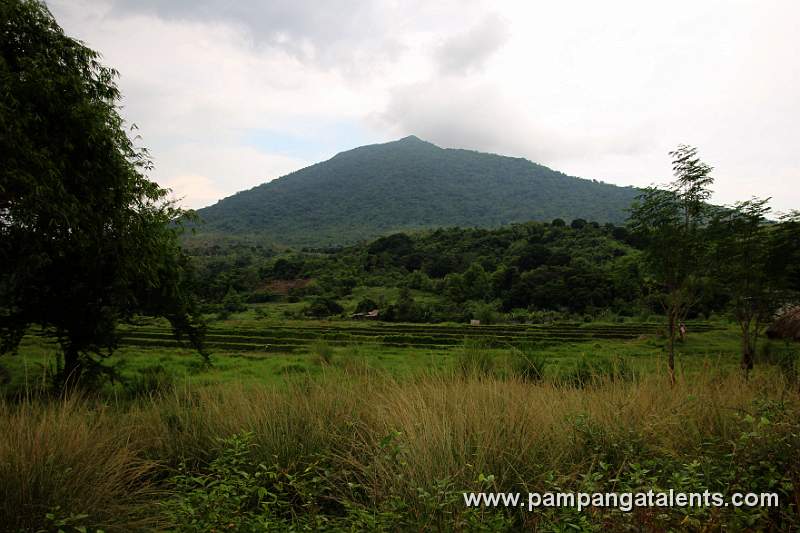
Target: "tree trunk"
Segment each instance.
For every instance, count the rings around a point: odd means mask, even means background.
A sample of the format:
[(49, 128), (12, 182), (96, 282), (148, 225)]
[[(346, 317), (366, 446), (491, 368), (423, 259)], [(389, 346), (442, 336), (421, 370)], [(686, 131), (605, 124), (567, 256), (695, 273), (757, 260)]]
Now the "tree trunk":
[(676, 332), (676, 313), (674, 309), (670, 309), (668, 314), (669, 318), (669, 327), (668, 350), (668, 369), (670, 381), (670, 384), (674, 386), (676, 381), (675, 376), (675, 369), (674, 348)]
[(745, 378), (749, 378), (749, 371), (753, 369), (754, 363), (754, 348), (751, 339), (750, 329), (748, 325), (747, 327), (743, 328), (742, 345), (742, 352), (741, 367), (745, 374)]
[(61, 377), (62, 385), (65, 389), (69, 385), (75, 385), (80, 377), (81, 368), (78, 349), (72, 345), (68, 345), (64, 349), (64, 364), (63, 373)]

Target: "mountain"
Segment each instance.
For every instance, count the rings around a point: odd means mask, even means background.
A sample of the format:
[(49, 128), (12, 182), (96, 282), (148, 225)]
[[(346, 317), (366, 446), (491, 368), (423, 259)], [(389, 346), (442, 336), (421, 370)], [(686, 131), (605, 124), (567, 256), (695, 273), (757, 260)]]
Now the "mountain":
[(634, 188), (617, 186), (569, 176), (524, 159), (460, 149), (443, 149), (412, 135), (394, 142), (365, 146), (340, 153), (332, 158), (231, 196), (197, 212), (205, 223), (199, 227), (200, 233), (234, 236), (257, 235), (278, 243), (297, 246), (320, 246), (348, 243), (397, 231), (437, 227), (495, 227), (516, 222), (582, 218), (590, 221), (620, 223), (626, 219), (626, 210), (639, 192)]

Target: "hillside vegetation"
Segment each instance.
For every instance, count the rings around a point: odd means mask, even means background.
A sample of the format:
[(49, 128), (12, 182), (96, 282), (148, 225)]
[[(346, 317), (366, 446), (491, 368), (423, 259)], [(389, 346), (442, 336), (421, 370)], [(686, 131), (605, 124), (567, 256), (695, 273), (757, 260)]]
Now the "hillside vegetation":
[[(341, 312), (340, 303), (350, 312), (379, 309), (383, 320), (414, 322), (464, 321), (475, 317), (489, 323), (499, 318), (496, 313), (516, 314), (518, 320), (527, 321), (530, 313), (552, 311), (582, 314), (612, 310), (630, 315), (646, 308), (635, 240), (624, 227), (591, 223), (578, 219), (567, 225), (562, 222), (517, 224), (497, 229), (441, 229), (388, 235), (371, 242), (344, 248), (315, 249), (279, 254), (269, 248), (240, 245), (232, 246), (214, 245), (193, 249), (201, 297), (216, 310), (237, 299), (247, 303), (273, 302), (288, 296), (290, 300), (303, 300), (310, 304), (308, 315), (327, 316)], [(308, 280), (286, 292), (279, 290), (286, 280)]]
[(570, 219), (581, 217), (602, 222), (623, 222), (627, 217), (626, 210), (638, 193), (635, 188), (625, 188), (569, 176), (523, 159), (457, 149), (444, 149), (412, 136), (393, 142), (362, 147), (341, 153), (330, 159), (224, 199), (198, 212), (204, 223), (200, 227), (202, 233), (225, 235), (259, 235), (277, 243), (314, 246), (349, 243), (402, 230), (453, 226), (468, 227), (494, 227), (515, 222), (548, 221), (557, 218)]

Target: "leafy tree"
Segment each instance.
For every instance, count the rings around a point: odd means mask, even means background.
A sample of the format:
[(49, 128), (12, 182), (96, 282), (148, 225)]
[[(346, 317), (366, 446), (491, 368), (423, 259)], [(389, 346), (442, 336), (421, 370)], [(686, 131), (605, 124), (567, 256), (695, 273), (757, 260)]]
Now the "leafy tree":
[(571, 221), (570, 227), (573, 229), (578, 229), (578, 230), (583, 228), (587, 225), (587, 221), (586, 220), (581, 218), (578, 218)]
[(386, 321), (411, 322), (419, 322), (428, 320), (430, 318), (428, 310), (415, 301), (409, 289), (404, 287), (400, 291), (397, 302), (388, 307), (383, 317)]
[(230, 289), (222, 300), (222, 309), (227, 313), (235, 313), (245, 311), (247, 307), (241, 294), (232, 289)]
[(288, 260), (284, 258), (279, 258), (274, 264), (269, 275), (271, 277), (275, 279), (282, 279), (289, 280), (297, 278), (301, 275), (304, 265), (302, 260), (294, 259), (296, 260)]
[(369, 298), (362, 298), (358, 303), (355, 309), (355, 313), (366, 313), (375, 310), (379, 308), (378, 304), (373, 300)]
[(679, 323), (685, 320), (691, 308), (696, 304), (708, 253), (708, 244), (705, 229), (709, 214), (710, 187), (713, 183), (712, 168), (698, 158), (696, 148), (680, 144), (676, 151), (670, 152), (675, 180), (665, 189), (647, 188), (632, 209), (630, 220), (631, 227), (642, 238), (644, 247), (642, 258), (655, 285), (668, 322), (668, 362), (670, 379), (674, 384), (674, 346)]
[(120, 94), (115, 82), (116, 72), (99, 63), (99, 54), (65, 35), (43, 3), (33, 0), (5, 0), (0, 3), (0, 149), (3, 160), (0, 170), (0, 332), (2, 351), (13, 351), (30, 324), (38, 324), (55, 333), (64, 354), (64, 376), (77, 380), (98, 355), (108, 355), (117, 344), (116, 324), (136, 312), (168, 317), (177, 336), (186, 335), (195, 347), (201, 347), (202, 327), (190, 296), (191, 272), (177, 242), (177, 221), (186, 214), (165, 199), (168, 192), (144, 176), (151, 167), (146, 151), (135, 148), (125, 131), (117, 107)]
[(780, 217), (780, 222), (774, 229), (772, 235), (774, 242), (773, 248), (775, 252), (770, 260), (769, 269), (772, 276), (780, 276), (785, 285), (785, 289), (796, 296), (800, 291), (800, 211), (795, 210)]
[(767, 219), (770, 209), (767, 204), (768, 199), (753, 199), (737, 203), (734, 207), (720, 212), (713, 224), (717, 244), (716, 263), (718, 275), (729, 294), (732, 313), (740, 327), (742, 338), (742, 350), (741, 367), (747, 374), (753, 367), (758, 340), (777, 309), (786, 298), (789, 285), (786, 266), (791, 262), (790, 258), (795, 247), (787, 246), (785, 228), (769, 225)]
[(321, 297), (316, 297), (305, 310), (304, 313), (308, 316), (318, 318), (322, 318), (342, 313), (344, 310), (340, 304), (331, 298)]

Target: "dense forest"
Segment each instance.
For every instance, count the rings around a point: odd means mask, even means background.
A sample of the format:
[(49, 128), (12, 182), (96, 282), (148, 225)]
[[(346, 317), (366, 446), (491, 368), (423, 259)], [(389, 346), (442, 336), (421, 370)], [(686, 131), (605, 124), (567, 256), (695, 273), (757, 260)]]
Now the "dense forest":
[(632, 187), (619, 187), (591, 180), (571, 177), (524, 159), (456, 149), (444, 149), (412, 136), (394, 142), (365, 146), (341, 153), (330, 159), (222, 200), (197, 212), (204, 222), (198, 228), (202, 234), (257, 235), (279, 243), (297, 246), (322, 246), (346, 244), (399, 231), (451, 226), (492, 228), (516, 222), (549, 221), (555, 218), (571, 219), (580, 217), (605, 222), (621, 223), (627, 218), (627, 210), (638, 192)]
[[(315, 316), (339, 315), (343, 313), (379, 309), (383, 320), (422, 322), (507, 319), (525, 321), (551, 313), (595, 316), (609, 311), (622, 317), (663, 312), (651, 295), (642, 270), (638, 239), (626, 227), (575, 219), (568, 224), (558, 218), (550, 223), (517, 224), (492, 230), (454, 228), (395, 234), (350, 247), (278, 252), (267, 246), (248, 244), (217, 244), (191, 249), (198, 271), (197, 283), (208, 310), (235, 309), (243, 303), (304, 299), (308, 301), (307, 314)], [(361, 301), (355, 309), (342, 309), (335, 301), (349, 295), (356, 286), (406, 288), (397, 301)], [(726, 294), (713, 279), (709, 279), (693, 312), (705, 314), (725, 308)], [(277, 281), (310, 280), (282, 292)], [(428, 293), (437, 297), (417, 302), (413, 294)]]

